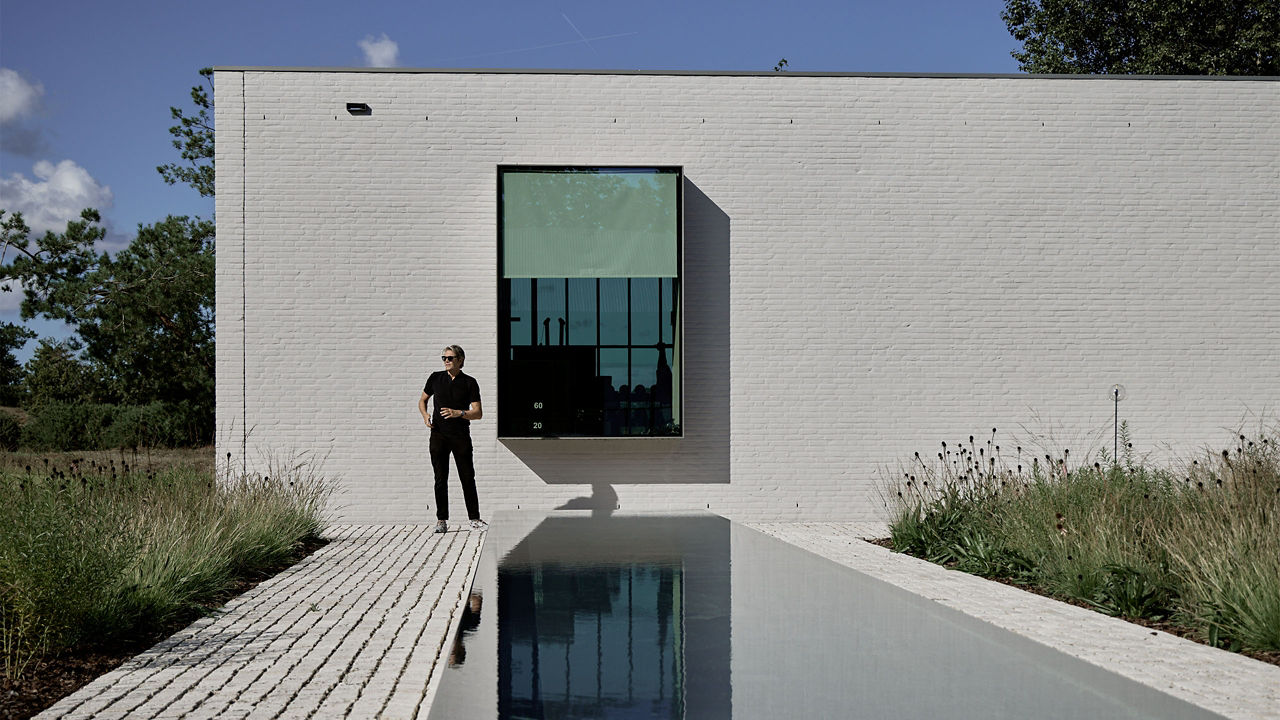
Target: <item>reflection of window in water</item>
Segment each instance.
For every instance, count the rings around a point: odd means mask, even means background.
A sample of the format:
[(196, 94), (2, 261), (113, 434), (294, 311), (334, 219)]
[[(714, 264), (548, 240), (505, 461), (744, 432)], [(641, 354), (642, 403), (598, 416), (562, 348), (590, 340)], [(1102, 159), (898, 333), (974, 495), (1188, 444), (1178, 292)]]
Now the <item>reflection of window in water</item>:
[(499, 570), (499, 717), (634, 717), (681, 718), (684, 712), (683, 575), (679, 566), (635, 564), (612, 567), (587, 567), (546, 564), (529, 568)]
[(498, 418), (500, 436), (577, 435), (588, 436), (681, 435), (681, 385), (680, 169), (674, 168), (585, 169), (500, 167), (500, 237)]

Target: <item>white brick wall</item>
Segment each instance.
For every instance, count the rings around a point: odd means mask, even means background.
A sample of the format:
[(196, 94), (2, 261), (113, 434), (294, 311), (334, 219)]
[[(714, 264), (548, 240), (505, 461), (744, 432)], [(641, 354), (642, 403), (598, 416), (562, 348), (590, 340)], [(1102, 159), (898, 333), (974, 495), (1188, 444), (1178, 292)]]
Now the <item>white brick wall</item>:
[[(1141, 451), (1223, 442), (1244, 417), (1280, 407), (1280, 251), (1280, 83), (1270, 81), (832, 76), (225, 70), (217, 71), (218, 371), (219, 452), (247, 458), (302, 450), (328, 455), (326, 470), (342, 479), (341, 519), (352, 522), (426, 521), (432, 516), (427, 436), (414, 404), (443, 344), (459, 343), (483, 389), (487, 418), (473, 425), (482, 509), (554, 506), (595, 492), (629, 510), (708, 507), (743, 517), (877, 517), (876, 478), (909, 454), (999, 426), (1005, 446), (1051, 437), (1078, 455), (1111, 439), (1110, 384), (1125, 383), (1130, 396), (1121, 406)], [(496, 165), (505, 163), (682, 165), (686, 174), (686, 437), (682, 440), (496, 440)], [(347, 101), (368, 102), (372, 116), (348, 116)]]

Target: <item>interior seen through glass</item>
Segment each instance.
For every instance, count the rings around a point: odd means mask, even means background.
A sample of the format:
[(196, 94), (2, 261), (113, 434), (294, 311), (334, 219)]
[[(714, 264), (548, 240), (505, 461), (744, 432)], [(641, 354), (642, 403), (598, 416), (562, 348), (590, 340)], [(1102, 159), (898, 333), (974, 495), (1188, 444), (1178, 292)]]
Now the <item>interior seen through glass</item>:
[(605, 436), (671, 434), (674, 430), (673, 399), (673, 360), (678, 282), (675, 278), (509, 279), (511, 303), (509, 366), (502, 391), (524, 397), (510, 405), (520, 417), (512, 431), (536, 434), (600, 434)]

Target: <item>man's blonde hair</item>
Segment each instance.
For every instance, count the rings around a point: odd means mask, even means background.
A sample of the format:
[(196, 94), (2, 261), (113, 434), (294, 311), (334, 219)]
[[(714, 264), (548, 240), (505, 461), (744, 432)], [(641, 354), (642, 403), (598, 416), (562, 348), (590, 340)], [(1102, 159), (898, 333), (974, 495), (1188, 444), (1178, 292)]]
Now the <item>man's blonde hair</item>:
[(465, 363), (465, 352), (459, 345), (451, 345), (446, 347), (441, 351), (451, 351), (458, 357), (457, 367), (461, 368)]

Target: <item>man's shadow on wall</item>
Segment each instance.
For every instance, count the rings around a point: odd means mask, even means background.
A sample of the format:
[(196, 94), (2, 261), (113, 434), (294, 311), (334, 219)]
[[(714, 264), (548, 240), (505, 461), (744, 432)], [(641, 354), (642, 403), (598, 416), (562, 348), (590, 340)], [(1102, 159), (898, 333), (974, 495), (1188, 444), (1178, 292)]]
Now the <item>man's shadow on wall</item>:
[(730, 218), (689, 179), (684, 180), (683, 364), (683, 438), (517, 439), (503, 439), (499, 441), (547, 484), (591, 484), (594, 492), (590, 498), (577, 498), (585, 508), (616, 507), (617, 496), (612, 484), (729, 483), (730, 447), (730, 313), (729, 298)]
[(576, 497), (554, 509), (559, 510), (591, 510), (592, 517), (609, 517), (618, 507), (618, 495), (610, 484), (601, 482), (592, 483), (592, 494), (588, 497)]

